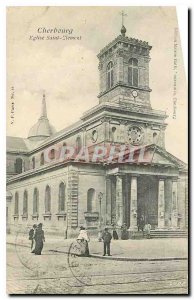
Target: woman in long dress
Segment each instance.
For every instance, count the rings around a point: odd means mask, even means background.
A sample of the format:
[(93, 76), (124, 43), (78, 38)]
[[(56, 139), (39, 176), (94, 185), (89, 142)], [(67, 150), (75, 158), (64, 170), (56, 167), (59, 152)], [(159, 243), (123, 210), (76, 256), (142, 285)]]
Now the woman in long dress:
[(35, 255), (41, 255), (41, 254), (43, 247), (43, 243), (45, 242), (44, 231), (42, 229), (42, 223), (40, 223), (37, 227), (36, 231), (35, 232), (34, 238), (36, 245), (35, 243), (35, 247), (34, 251)]
[(127, 226), (125, 222), (121, 227), (121, 239), (123, 240), (127, 240), (129, 238), (128, 235)]
[(81, 226), (80, 228), (80, 232), (78, 237), (77, 240), (79, 242), (80, 246), (80, 254), (78, 255), (88, 257), (89, 255), (89, 248), (88, 244), (90, 240), (88, 236), (87, 232), (85, 228)]
[(118, 240), (119, 239), (116, 229), (116, 225), (114, 224), (112, 224), (113, 228), (113, 238), (114, 240)]

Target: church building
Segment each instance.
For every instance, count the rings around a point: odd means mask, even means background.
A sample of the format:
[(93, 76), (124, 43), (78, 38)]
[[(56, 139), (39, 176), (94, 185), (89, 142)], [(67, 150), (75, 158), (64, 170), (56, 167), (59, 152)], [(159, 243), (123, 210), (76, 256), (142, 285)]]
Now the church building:
[[(151, 46), (147, 42), (126, 36), (126, 29), (123, 25), (120, 34), (98, 53), (100, 83), (99, 104), (84, 113), (78, 122), (58, 132), (50, 123), (47, 114), (45, 93), (43, 97), (40, 118), (30, 130), (27, 138), (7, 136), (7, 231), (12, 232), (24, 229), (36, 223), (42, 222), (47, 233), (71, 236), (76, 236), (80, 226), (86, 226), (89, 232), (96, 234), (100, 228), (109, 227), (113, 224), (119, 227), (126, 223), (130, 236), (137, 232), (140, 218), (146, 223), (150, 223), (153, 232), (174, 232), (178, 235), (187, 230), (188, 224), (188, 198), (187, 165), (179, 159), (168, 152), (165, 147), (166, 112), (152, 109), (150, 100), (151, 90), (149, 83), (149, 70)], [(65, 158), (66, 152), (61, 152), (59, 157), (59, 145), (64, 148), (68, 146), (73, 147), (78, 155), (82, 147), (87, 148), (90, 154), (99, 149), (117, 149), (114, 159), (110, 160), (110, 154), (98, 160), (78, 160), (73, 157)], [(127, 150), (122, 159), (120, 159), (119, 149), (124, 149), (125, 145)]]

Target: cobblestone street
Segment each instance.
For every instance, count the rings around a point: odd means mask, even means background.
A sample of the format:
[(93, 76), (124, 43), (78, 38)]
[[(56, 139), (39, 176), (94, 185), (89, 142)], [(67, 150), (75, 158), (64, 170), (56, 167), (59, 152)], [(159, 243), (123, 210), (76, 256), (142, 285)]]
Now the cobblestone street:
[[(114, 294), (187, 294), (187, 260), (155, 261), (123, 261), (109, 260), (90, 257), (89, 258), (73, 256), (66, 253), (57, 252), (49, 250), (49, 247), (45, 247), (41, 256), (35, 256), (30, 253), (29, 247), (7, 244), (7, 293), (12, 294)], [(57, 248), (53, 243), (52, 249)]]

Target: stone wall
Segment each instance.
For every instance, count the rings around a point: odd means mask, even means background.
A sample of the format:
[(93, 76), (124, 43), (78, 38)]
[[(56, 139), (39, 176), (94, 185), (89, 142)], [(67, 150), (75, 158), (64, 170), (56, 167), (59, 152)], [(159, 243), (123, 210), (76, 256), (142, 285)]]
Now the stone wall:
[[(87, 223), (84, 214), (87, 210), (87, 193), (90, 188), (94, 188), (95, 190), (96, 212), (99, 212), (99, 203), (98, 196), (99, 192), (103, 193), (104, 197), (102, 201), (101, 208), (102, 216), (104, 216), (106, 207), (105, 200), (105, 175), (104, 171), (99, 169), (95, 170), (95, 168), (89, 166), (88, 168), (80, 165), (76, 167), (70, 166), (46, 173), (38, 174), (30, 178), (8, 185), (8, 189), (12, 194), (13, 196), (10, 207), (9, 216), (10, 228), (12, 232), (16, 232), (19, 230), (24, 230), (28, 227), (32, 226), (35, 223), (43, 223), (45, 230), (48, 234), (56, 234), (65, 235), (65, 231), (68, 230), (68, 234), (75, 237), (78, 233), (79, 226), (87, 224), (88, 227), (93, 227), (97, 228), (99, 223), (99, 218), (93, 223)], [(65, 185), (65, 199), (66, 215), (60, 215), (58, 210), (59, 192), (59, 186), (62, 181)], [(45, 210), (45, 189), (48, 184), (51, 190), (51, 216), (44, 216)], [(36, 187), (39, 192), (39, 214), (38, 219), (33, 216), (33, 194)], [(28, 215), (27, 219), (22, 217), (23, 213), (23, 199), (24, 191), (27, 191), (28, 195)], [(17, 191), (19, 195), (19, 217), (14, 216), (15, 200), (15, 194)], [(104, 222), (106, 218), (102, 217), (102, 222)]]

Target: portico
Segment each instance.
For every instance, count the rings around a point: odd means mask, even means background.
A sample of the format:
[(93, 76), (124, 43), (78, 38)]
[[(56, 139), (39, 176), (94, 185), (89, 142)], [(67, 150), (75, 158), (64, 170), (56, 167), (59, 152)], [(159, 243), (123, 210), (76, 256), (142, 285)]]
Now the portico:
[(134, 172), (132, 164), (127, 170), (126, 165), (108, 171), (106, 179), (106, 224), (116, 223), (119, 226), (126, 223), (130, 231), (137, 231), (139, 219), (143, 217), (145, 223), (150, 223), (153, 229), (178, 229), (178, 205), (177, 182), (178, 176), (176, 169), (172, 168), (170, 172), (166, 170), (166, 174), (161, 174), (161, 168), (158, 169), (156, 166), (147, 166), (147, 172), (142, 172), (142, 166), (136, 166)]

